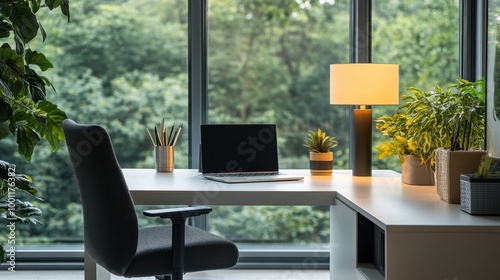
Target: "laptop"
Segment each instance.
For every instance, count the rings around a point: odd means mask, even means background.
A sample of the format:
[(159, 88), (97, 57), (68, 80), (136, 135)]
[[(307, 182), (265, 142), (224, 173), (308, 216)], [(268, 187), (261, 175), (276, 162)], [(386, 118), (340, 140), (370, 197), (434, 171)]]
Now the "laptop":
[(276, 124), (204, 124), (201, 127), (201, 156), (200, 169), (204, 177), (211, 180), (227, 183), (238, 183), (280, 181), (302, 180), (303, 177), (284, 174), (279, 172)]

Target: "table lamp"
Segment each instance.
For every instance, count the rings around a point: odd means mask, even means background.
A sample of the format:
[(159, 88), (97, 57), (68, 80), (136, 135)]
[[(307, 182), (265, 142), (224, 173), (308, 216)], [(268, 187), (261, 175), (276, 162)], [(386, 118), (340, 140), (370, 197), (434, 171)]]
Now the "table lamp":
[(353, 110), (353, 124), (352, 137), (354, 142), (350, 150), (352, 162), (351, 168), (354, 176), (371, 176), (372, 168), (372, 114), (371, 105), (395, 105), (399, 104), (399, 65), (393, 64), (351, 63), (353, 64), (334, 64), (330, 65), (330, 103), (338, 105), (354, 105)]

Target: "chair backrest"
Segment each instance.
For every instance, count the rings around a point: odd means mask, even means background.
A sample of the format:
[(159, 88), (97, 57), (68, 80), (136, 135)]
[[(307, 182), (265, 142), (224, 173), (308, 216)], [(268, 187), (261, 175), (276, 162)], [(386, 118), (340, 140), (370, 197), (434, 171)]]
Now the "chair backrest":
[(77, 180), (82, 203), (84, 223), (84, 236), (85, 250), (95, 262), (112, 273), (119, 275), (123, 275), (137, 249), (138, 233), (138, 223), (133, 202), (116, 157), (109, 134), (103, 127), (96, 125), (85, 125), (79, 124), (66, 118), (63, 123), (63, 128), (69, 153)]

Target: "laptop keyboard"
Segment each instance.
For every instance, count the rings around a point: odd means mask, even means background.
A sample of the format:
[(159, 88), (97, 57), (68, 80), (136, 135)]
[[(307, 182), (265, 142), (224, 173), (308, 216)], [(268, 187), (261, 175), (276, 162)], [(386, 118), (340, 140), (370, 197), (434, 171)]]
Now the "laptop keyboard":
[(241, 177), (260, 176), (264, 176), (279, 175), (279, 173), (277, 172), (259, 172), (255, 173), (229, 173), (213, 174), (209, 174), (209, 176), (218, 177)]

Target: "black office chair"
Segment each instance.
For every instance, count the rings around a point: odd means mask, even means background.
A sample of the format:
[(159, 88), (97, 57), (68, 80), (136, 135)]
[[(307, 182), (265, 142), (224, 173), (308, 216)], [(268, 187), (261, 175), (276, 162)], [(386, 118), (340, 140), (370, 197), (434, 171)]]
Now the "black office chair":
[(144, 211), (144, 215), (153, 217), (168, 218), (172, 220), (172, 226), (160, 226), (139, 228), (134, 205), (115, 155), (111, 140), (105, 129), (100, 126), (79, 124), (66, 118), (63, 123), (63, 127), (69, 152), (78, 183), (82, 203), (84, 223), (84, 240), (85, 250), (96, 263), (115, 275), (127, 277), (144, 277), (155, 276), (159, 279), (181, 280), (186, 272), (229, 268), (235, 265), (238, 259), (238, 249), (232, 242), (197, 228), (185, 225), (186, 218), (210, 213), (211, 207), (192, 207), (164, 209)]

